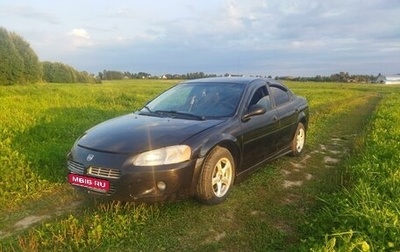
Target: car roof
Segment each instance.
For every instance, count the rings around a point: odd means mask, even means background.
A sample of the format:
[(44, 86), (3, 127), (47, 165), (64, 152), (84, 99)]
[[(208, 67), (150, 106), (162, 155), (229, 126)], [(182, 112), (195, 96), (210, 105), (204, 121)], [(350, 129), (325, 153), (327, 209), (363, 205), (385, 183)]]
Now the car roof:
[(271, 84), (277, 84), (282, 85), (282, 83), (274, 79), (269, 78), (253, 77), (210, 77), (206, 78), (203, 78), (186, 81), (182, 83), (234, 83), (247, 85), (251, 83), (256, 80), (263, 80)]

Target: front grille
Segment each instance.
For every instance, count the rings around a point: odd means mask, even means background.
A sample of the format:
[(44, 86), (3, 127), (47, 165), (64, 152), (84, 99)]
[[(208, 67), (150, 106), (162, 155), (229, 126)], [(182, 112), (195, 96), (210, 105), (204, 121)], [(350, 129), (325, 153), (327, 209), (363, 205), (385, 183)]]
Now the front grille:
[(84, 165), (80, 163), (70, 160), (68, 160), (67, 163), (68, 169), (72, 172), (78, 174), (84, 174)]
[(119, 179), (121, 175), (120, 170), (108, 168), (98, 167), (91, 166), (88, 170), (87, 173), (94, 176), (103, 178), (112, 179)]
[[(90, 166), (87, 170), (87, 175), (108, 179), (119, 179), (121, 176), (120, 170), (108, 168)], [(67, 160), (67, 166), (70, 172), (78, 174), (85, 174), (85, 166), (81, 163), (70, 160)], [(110, 180), (110, 186), (109, 191), (105, 192), (90, 188), (86, 188), (90, 193), (99, 195), (110, 196), (115, 193), (116, 189), (116, 186)]]

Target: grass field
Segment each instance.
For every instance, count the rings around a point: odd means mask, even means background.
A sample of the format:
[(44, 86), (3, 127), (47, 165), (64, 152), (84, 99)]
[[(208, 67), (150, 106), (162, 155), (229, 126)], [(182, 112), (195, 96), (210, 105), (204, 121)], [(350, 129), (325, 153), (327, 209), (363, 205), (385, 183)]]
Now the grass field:
[[(107, 82), (101, 85), (74, 85), (68, 84), (0, 87), (0, 238), (0, 251), (93, 251), (163, 251), (167, 250), (214, 251), (265, 251), (288, 250), (363, 251), (400, 250), (399, 205), (400, 175), (398, 171), (400, 139), (400, 87), (333, 83), (329, 84), (299, 83), (286, 83), (296, 93), (309, 99), (311, 117), (306, 152), (301, 158), (284, 157), (268, 165), (234, 188), (230, 197), (224, 204), (212, 207), (202, 206), (192, 199), (160, 205), (151, 206), (89, 200), (76, 193), (66, 182), (65, 157), (76, 138), (88, 128), (111, 117), (131, 112), (143, 106), (147, 100), (176, 83), (172, 81), (154, 80), (133, 81)], [(286, 187), (285, 181), (294, 182), (302, 181), (301, 186)], [(31, 220), (32, 225), (25, 227), (20, 220)]]

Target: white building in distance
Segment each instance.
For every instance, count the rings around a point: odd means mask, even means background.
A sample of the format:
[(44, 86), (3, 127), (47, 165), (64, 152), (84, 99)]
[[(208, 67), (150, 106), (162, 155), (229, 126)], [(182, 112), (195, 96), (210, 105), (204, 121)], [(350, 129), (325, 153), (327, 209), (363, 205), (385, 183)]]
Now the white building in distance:
[(376, 83), (381, 84), (400, 84), (400, 77), (399, 73), (398, 75), (387, 76), (379, 74), (376, 80)]

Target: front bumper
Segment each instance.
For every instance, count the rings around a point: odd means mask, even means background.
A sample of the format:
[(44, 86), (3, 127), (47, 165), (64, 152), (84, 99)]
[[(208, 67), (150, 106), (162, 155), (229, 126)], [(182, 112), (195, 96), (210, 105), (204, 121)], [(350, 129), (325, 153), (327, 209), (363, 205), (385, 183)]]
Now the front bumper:
[(136, 167), (132, 165), (131, 157), (125, 155), (110, 153), (98, 152), (81, 147), (75, 146), (72, 151), (68, 154), (67, 161), (68, 172), (85, 176), (109, 181), (110, 187), (108, 191), (103, 191), (92, 188), (74, 185), (75, 188), (86, 193), (97, 196), (104, 197), (111, 199), (127, 201), (139, 201), (152, 202), (170, 200), (183, 197), (192, 194), (192, 186), (195, 170), (201, 166), (202, 159), (196, 160), (191, 160), (177, 164), (149, 167)]

